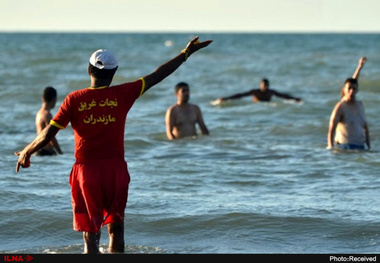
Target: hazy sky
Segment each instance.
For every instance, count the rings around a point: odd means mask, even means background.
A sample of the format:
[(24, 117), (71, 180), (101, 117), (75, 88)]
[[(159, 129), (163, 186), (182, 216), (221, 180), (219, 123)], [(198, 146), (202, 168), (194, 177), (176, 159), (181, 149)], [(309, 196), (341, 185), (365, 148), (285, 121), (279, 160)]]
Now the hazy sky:
[(92, 31), (111, 32), (115, 31), (138, 32), (261, 32), (380, 32), (380, 0), (190, 0), (184, 1), (174, 0), (35, 0), (0, 0), (0, 31)]

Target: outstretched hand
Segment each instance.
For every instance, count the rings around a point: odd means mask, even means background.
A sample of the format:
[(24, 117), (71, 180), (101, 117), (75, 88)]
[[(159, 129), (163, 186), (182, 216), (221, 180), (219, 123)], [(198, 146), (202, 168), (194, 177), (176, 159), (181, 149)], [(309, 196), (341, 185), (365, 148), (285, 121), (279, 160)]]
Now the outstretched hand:
[(207, 47), (210, 43), (214, 42), (212, 40), (208, 40), (201, 42), (199, 40), (199, 36), (197, 36), (189, 42), (184, 50), (186, 50), (187, 57), (186, 58), (190, 56), (192, 54), (201, 49)]
[(19, 158), (16, 165), (16, 172), (18, 172), (20, 168), (20, 166), (24, 168), (26, 168), (30, 167), (30, 156), (26, 154), (22, 151), (20, 152), (15, 152), (14, 154), (17, 156), (19, 156)]

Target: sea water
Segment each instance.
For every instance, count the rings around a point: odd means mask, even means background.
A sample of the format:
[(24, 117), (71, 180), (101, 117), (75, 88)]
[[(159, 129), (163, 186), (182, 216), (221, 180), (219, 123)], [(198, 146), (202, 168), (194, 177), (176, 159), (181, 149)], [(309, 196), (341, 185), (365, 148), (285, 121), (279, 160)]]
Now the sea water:
[[(380, 101), (380, 34), (211, 34), (202, 33), (199, 38), (215, 40), (209, 47), (195, 54), (174, 73), (138, 99), (128, 115), (125, 133), (125, 155), (131, 176), (130, 191), (125, 220), (126, 253), (378, 253), (380, 249), (380, 152), (380, 117), (378, 105)], [(45, 33), (14, 34), (2, 33), (0, 37), (1, 54), (0, 67), (0, 253), (81, 253), (83, 249), (82, 234), (72, 230), (69, 175), (74, 159), (73, 133), (70, 126), (58, 133), (57, 137), (64, 154), (52, 157), (32, 157), (30, 168), (15, 172), (17, 158), (13, 153), (22, 149), (35, 137), (34, 117), (41, 105), (43, 87), (52, 86), (58, 90), (58, 105), (52, 110), (53, 116), (67, 93), (90, 86), (87, 65), (91, 53), (100, 48), (110, 49), (118, 56), (119, 67), (113, 83), (117, 84), (135, 80), (153, 72), (158, 66), (177, 55), (196, 34), (78, 34)], [(339, 152), (326, 150), (329, 118), (345, 79), (352, 76), (361, 55), (369, 58), (360, 75), (358, 99), (363, 101), (369, 125), (372, 149), (364, 152)], [(200, 106), (210, 135), (171, 141), (166, 139), (164, 118), (167, 108), (176, 102), (174, 84), (183, 81), (190, 85), (191, 102)], [(301, 104), (275, 97), (271, 102), (254, 104), (250, 96), (215, 106), (210, 103), (218, 98), (257, 88), (262, 77), (270, 80), (270, 88), (302, 98)], [(107, 251), (108, 235), (104, 227), (101, 240), (101, 250)]]

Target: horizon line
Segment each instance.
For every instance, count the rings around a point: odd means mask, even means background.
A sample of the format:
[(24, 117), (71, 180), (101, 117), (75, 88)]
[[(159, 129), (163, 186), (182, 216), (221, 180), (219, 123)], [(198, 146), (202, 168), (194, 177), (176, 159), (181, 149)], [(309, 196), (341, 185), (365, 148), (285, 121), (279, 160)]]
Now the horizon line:
[(31, 33), (49, 33), (88, 34), (380, 34), (380, 30), (378, 31), (369, 31), (351, 30), (353, 31), (345, 30), (313, 30), (309, 31), (303, 30), (291, 30), (287, 31), (283, 30), (269, 30), (265, 31), (257, 30), (243, 30), (239, 31), (235, 30), (210, 30), (208, 31), (204, 30), (198, 31), (182, 30), (40, 30), (6, 30), (0, 29), (0, 34), (7, 33), (24, 33), (22, 34)]

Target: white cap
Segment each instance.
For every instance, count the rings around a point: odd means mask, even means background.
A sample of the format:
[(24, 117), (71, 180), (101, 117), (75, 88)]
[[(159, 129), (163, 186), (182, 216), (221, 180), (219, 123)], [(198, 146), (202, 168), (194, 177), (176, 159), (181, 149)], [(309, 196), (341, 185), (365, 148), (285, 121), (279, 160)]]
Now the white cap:
[(102, 69), (113, 69), (117, 67), (118, 65), (117, 59), (116, 58), (112, 52), (105, 49), (99, 49), (92, 54), (89, 60), (90, 64), (97, 68)]

